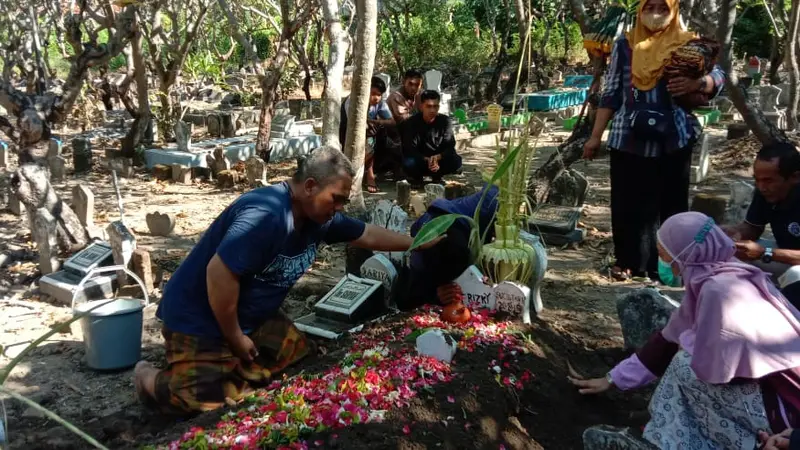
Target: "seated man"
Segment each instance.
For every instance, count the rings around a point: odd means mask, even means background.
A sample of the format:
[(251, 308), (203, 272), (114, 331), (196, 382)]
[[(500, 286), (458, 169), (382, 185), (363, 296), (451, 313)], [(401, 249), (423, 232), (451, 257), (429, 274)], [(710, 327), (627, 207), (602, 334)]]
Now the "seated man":
[[(410, 310), (425, 304), (447, 304), (453, 301), (460, 292), (460, 288), (453, 281), (457, 278), (473, 263), (469, 242), (471, 228), (468, 222), (462, 219), (455, 222), (448, 230), (444, 238), (434, 247), (411, 254), (408, 275), (408, 283), (404, 283), (405, 291), (398, 298), (398, 308), (404, 311)], [(411, 226), (411, 235), (415, 236), (424, 225), (437, 217), (448, 214), (460, 214), (473, 217), (483, 190), (471, 195), (451, 200), (441, 199), (434, 200), (425, 213)], [(488, 230), (484, 243), (491, 242), (494, 235), (494, 216), (497, 209), (497, 196), (499, 189), (492, 185), (482, 204), (479, 222), (480, 237)]]
[(416, 70), (411, 69), (406, 71), (403, 77), (401, 88), (390, 95), (387, 100), (387, 103), (394, 119), (395, 123), (399, 124), (406, 120), (414, 114), (418, 108), (419, 98), (419, 94), (423, 79), (422, 73)]
[(348, 199), (355, 170), (342, 152), (332, 147), (322, 147), (313, 151), (299, 166), (292, 180), (251, 191), (240, 196), (219, 215), (169, 281), (156, 314), (163, 322), (167, 368), (160, 371), (147, 362), (140, 362), (135, 369), (135, 386), (142, 401), (175, 413), (193, 413), (215, 409), (225, 404), (227, 398), (238, 399), (313, 351), (311, 344), (280, 310), (288, 291), (313, 263), (319, 242), (349, 242), (358, 247), (383, 251), (403, 251), (409, 248), (413, 238), (343, 216), (341, 212)]
[[(395, 122), (387, 104), (381, 99), (387, 88), (385, 82), (380, 78), (372, 76), (367, 117), (367, 141), (365, 149), (365, 158), (364, 179), (368, 192), (373, 193), (378, 192), (374, 168), (376, 160), (379, 156), (383, 156), (386, 138), (386, 134), (380, 132), (388, 126), (393, 126)], [(350, 97), (349, 95), (341, 106), (341, 116), (339, 132), (340, 144), (344, 148), (349, 117)], [(377, 166), (382, 167), (384, 163)]]
[(462, 159), (456, 152), (456, 143), (449, 117), (438, 113), (440, 100), (440, 96), (437, 91), (426, 90), (420, 95), (421, 111), (400, 124), (404, 158), (403, 165), (405, 172), (412, 184), (421, 185), (424, 176), (431, 176), (435, 182), (441, 182), (442, 176), (459, 172), (462, 164)]
[[(734, 226), (724, 227), (725, 231), (736, 241), (737, 257), (742, 260), (751, 262), (778, 277), (779, 284), (785, 296), (796, 306), (800, 305), (800, 283), (792, 285), (800, 279), (800, 185), (800, 154), (792, 143), (776, 143), (762, 147), (756, 157), (753, 168), (756, 190), (744, 222)], [(775, 238), (775, 242), (760, 239), (768, 223)]]

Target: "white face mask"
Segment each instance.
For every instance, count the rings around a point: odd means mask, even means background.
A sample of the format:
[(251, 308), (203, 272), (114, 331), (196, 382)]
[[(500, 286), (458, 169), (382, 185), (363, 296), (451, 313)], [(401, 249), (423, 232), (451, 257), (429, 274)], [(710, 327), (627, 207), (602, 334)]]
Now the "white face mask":
[(641, 17), (642, 24), (649, 30), (655, 32), (664, 30), (669, 24), (671, 19), (671, 14), (649, 13), (644, 13)]

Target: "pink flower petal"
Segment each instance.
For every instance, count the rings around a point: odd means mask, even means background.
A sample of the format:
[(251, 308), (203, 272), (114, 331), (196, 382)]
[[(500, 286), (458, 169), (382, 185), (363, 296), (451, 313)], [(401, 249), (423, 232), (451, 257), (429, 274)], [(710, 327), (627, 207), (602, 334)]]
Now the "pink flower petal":
[(404, 425), (402, 429), (403, 433), (407, 435), (410, 434), (411, 431), (409, 426), (408, 425)]
[(451, 403), (455, 403), (455, 401), (454, 397), (450, 396), (448, 396), (447, 399), (448, 402)]

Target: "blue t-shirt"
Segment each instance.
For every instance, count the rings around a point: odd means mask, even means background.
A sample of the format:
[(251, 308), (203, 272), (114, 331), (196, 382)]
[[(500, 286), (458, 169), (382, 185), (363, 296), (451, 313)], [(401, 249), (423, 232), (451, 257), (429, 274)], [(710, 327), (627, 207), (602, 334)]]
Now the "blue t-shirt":
[(332, 220), (322, 225), (307, 220), (300, 229), (295, 229), (289, 185), (285, 182), (251, 191), (240, 196), (218, 216), (168, 282), (156, 314), (169, 330), (191, 335), (219, 338), (222, 334), (209, 302), (206, 280), (206, 267), (216, 253), (231, 271), (239, 276), (241, 285), (238, 306), (238, 320), (244, 334), (253, 332), (280, 308), (289, 290), (314, 262), (318, 244), (323, 241), (330, 244), (358, 239), (364, 233), (365, 223), (337, 213)]

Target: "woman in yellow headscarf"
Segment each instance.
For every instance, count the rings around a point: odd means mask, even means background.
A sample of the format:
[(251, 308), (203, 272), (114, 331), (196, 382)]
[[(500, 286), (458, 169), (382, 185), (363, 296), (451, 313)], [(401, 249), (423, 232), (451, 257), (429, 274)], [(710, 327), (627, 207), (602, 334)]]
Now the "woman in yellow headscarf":
[(658, 280), (656, 239), (655, 234), (659, 224), (674, 214), (687, 211), (692, 147), (702, 131), (699, 123), (690, 110), (684, 108), (687, 98), (704, 97), (718, 93), (724, 83), (725, 75), (709, 58), (697, 57), (698, 41), (695, 34), (682, 29), (678, 0), (641, 0), (634, 28), (615, 42), (608, 67), (592, 134), (584, 146), (584, 158), (591, 159), (599, 147), (608, 122), (612, 121), (607, 143), (610, 153), (612, 230), (616, 262), (611, 269), (611, 277), (620, 280), (636, 276)]

